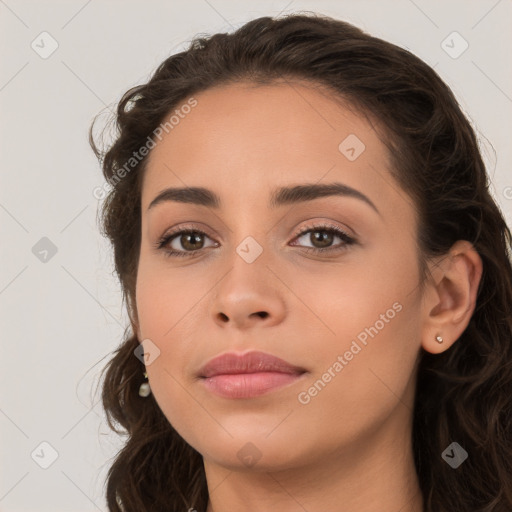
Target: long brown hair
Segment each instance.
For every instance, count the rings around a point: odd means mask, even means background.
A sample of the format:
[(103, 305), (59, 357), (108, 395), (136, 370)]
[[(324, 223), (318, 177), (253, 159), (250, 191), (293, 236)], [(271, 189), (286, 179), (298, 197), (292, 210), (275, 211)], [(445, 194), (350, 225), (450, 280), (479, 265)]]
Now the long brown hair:
[[(107, 150), (100, 150), (94, 141), (92, 123), (89, 136), (92, 148), (102, 164), (103, 175), (112, 186), (101, 207), (102, 233), (109, 238), (114, 248), (115, 265), (132, 323), (106, 368), (101, 397), (111, 429), (126, 436), (126, 443), (117, 455), (108, 473), (106, 494), (109, 511), (156, 512), (194, 508), (199, 512), (206, 510), (208, 493), (202, 458), (172, 427), (151, 395), (143, 400), (138, 394), (143, 366), (133, 353), (139, 342), (136, 336), (135, 287), (141, 238), (141, 180), (147, 156), (127, 168), (126, 163), (149, 139), (172, 111), (194, 94), (215, 86), (241, 81), (262, 84), (291, 79), (315, 83), (330, 91), (333, 101), (343, 99), (363, 114), (378, 120), (385, 129), (381, 136), (391, 153), (394, 177), (413, 202), (421, 221), (417, 237), (423, 286), (429, 257), (444, 256), (457, 240), (469, 240), (484, 261), (474, 314), (459, 340), (438, 356), (422, 351), (418, 373), (413, 428), (413, 451), (426, 512), (511, 512), (512, 506), (512, 296), (511, 233), (489, 190), (489, 182), (474, 132), (449, 88), (429, 66), (406, 50), (367, 34), (350, 24), (314, 13), (256, 18), (231, 33), (194, 38), (187, 49), (164, 60), (147, 83), (130, 89), (117, 104), (115, 140)], [(470, 454), (460, 468), (452, 469), (440, 455), (455, 440)]]

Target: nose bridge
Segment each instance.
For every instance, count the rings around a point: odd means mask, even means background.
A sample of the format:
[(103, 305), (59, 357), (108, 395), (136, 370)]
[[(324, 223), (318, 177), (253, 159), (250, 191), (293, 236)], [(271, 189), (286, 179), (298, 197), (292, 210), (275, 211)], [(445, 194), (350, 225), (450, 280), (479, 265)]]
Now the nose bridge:
[[(260, 266), (264, 261), (268, 260), (268, 253), (270, 249), (268, 242), (266, 239), (265, 235), (258, 232), (255, 236), (251, 235), (246, 235), (238, 244), (235, 249), (235, 251), (239, 258), (247, 265), (252, 265), (259, 262)], [(238, 262), (238, 260), (234, 260)]]
[(231, 241), (230, 245), (234, 251), (233, 257), (234, 259), (233, 263), (241, 259), (245, 264), (249, 265), (266, 260), (270, 249), (269, 238), (269, 221), (264, 215), (264, 209), (260, 208), (256, 201), (255, 197), (262, 197), (255, 194), (250, 198), (243, 198), (239, 196), (237, 203), (233, 207), (232, 221), (230, 223), (230, 235)]
[(266, 265), (274, 266), (274, 256), (275, 240), (271, 235), (272, 226), (275, 221), (268, 211), (260, 202), (267, 201), (268, 191), (261, 183), (252, 183), (257, 179), (254, 177), (248, 177), (251, 187), (254, 193), (248, 194), (247, 182), (244, 187), (245, 193), (230, 197), (230, 201), (225, 205), (226, 231), (225, 247), (229, 247), (230, 252), (223, 255), (227, 267), (231, 269), (227, 277), (230, 281), (234, 276), (243, 281), (254, 278), (257, 282), (251, 284), (257, 288), (258, 283), (262, 284), (268, 279), (276, 280)]
[(233, 244), (231, 248), (232, 253), (228, 257), (227, 262), (231, 270), (226, 276), (232, 285), (240, 284), (242, 286), (248, 285), (254, 290), (256, 290), (267, 281), (267, 275), (269, 272), (267, 266), (270, 260), (270, 247), (265, 235), (262, 231), (255, 233), (253, 229), (254, 236), (246, 233), (249, 231), (241, 231), (233, 234)]

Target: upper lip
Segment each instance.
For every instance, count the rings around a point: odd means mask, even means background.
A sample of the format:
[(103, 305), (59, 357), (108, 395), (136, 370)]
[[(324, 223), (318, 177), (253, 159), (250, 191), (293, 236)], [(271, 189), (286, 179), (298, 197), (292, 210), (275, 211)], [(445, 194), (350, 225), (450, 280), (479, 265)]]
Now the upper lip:
[(206, 378), (224, 374), (240, 374), (262, 372), (276, 372), (292, 374), (301, 374), (307, 371), (305, 369), (291, 364), (277, 357), (267, 353), (256, 351), (252, 351), (242, 355), (232, 352), (223, 354), (213, 358), (202, 367), (199, 372), (199, 376)]

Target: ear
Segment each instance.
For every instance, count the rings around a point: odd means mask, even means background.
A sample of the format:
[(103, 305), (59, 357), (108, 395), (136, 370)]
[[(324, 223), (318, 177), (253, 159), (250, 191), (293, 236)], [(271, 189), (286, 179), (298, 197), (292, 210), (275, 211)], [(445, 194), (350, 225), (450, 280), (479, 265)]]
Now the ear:
[[(462, 334), (469, 323), (475, 308), (478, 288), (482, 274), (483, 267), (481, 257), (470, 242), (463, 240), (459, 240), (453, 245), (448, 254), (437, 259), (428, 266), (432, 277), (426, 284), (423, 302), (422, 346), (426, 351), (434, 354), (443, 352), (452, 346)], [(441, 336), (443, 340), (442, 344), (435, 340), (437, 336)]]

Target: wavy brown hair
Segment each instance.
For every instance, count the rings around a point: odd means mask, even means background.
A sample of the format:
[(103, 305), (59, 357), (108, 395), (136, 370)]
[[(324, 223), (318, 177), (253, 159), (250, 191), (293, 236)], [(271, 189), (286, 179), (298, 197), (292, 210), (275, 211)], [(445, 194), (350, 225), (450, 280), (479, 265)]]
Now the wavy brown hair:
[[(426, 512), (511, 512), (512, 506), (512, 298), (511, 233), (489, 190), (489, 182), (474, 131), (449, 88), (427, 64), (406, 50), (368, 34), (346, 22), (310, 12), (278, 17), (262, 17), (248, 22), (236, 31), (193, 39), (186, 50), (168, 57), (154, 72), (148, 82), (128, 90), (116, 106), (116, 138), (105, 151), (94, 142), (92, 122), (89, 135), (92, 148), (101, 163), (105, 179), (113, 185), (101, 208), (102, 232), (113, 243), (115, 265), (132, 324), (104, 370), (102, 401), (111, 428), (127, 440), (111, 465), (105, 487), (109, 511), (144, 512), (184, 511), (193, 506), (198, 512), (206, 511), (208, 492), (202, 458), (172, 427), (152, 396), (140, 398), (137, 392), (143, 379), (143, 366), (133, 351), (137, 347), (135, 293), (141, 236), (141, 180), (147, 160), (146, 156), (119, 180), (119, 171), (173, 110), (193, 95), (215, 86), (244, 81), (259, 85), (291, 80), (313, 83), (328, 91), (333, 101), (345, 101), (363, 115), (378, 121), (381, 139), (391, 151), (393, 177), (411, 199), (420, 219), (417, 242), (422, 289), (429, 276), (427, 264), (430, 258), (446, 255), (456, 240), (470, 240), (482, 259), (483, 269), (474, 314), (459, 340), (443, 353), (435, 355), (422, 351), (418, 372), (413, 421), (413, 451)], [(441, 458), (441, 453), (455, 440), (470, 454), (467, 460), (455, 471)]]

